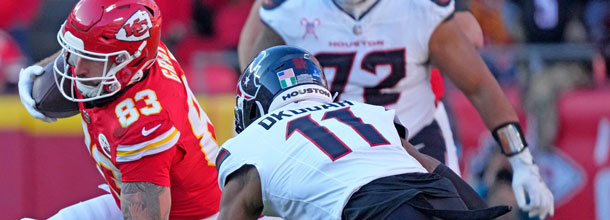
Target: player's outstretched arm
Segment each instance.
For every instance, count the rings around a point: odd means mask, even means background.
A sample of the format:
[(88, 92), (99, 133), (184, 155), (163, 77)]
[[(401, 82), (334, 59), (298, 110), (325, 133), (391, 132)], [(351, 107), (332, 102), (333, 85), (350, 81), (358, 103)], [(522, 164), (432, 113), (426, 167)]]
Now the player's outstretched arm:
[(504, 94), (499, 85), (490, 72), (479, 55), (463, 33), (460, 30), (455, 21), (451, 19), (440, 24), (433, 33), (429, 42), (430, 59), (434, 65), (458, 87), (468, 98), (478, 111), (487, 127), (492, 129), (499, 125), (509, 121), (518, 121), (517, 116), (510, 103)]
[(256, 0), (253, 4), (250, 11), (249, 15), (242, 29), (239, 40), (237, 48), (240, 68), (242, 70), (247, 66), (250, 61), (251, 56), (253, 47), (255, 42), (257, 38), (262, 32), (264, 25), (261, 21), (258, 12), (262, 4), (262, 0)]
[[(54, 54), (40, 61), (35, 64), (28, 67), (20, 70), (19, 77), (18, 85), (19, 95), (22, 103), (30, 115), (34, 116), (33, 117), (46, 122), (53, 122), (57, 120), (56, 118), (49, 117), (40, 112), (36, 107), (36, 103), (32, 95), (32, 91), (34, 80), (36, 77), (43, 73), (43, 67), (58, 57), (61, 51), (59, 51)], [(50, 81), (49, 83), (55, 83)]]
[[(478, 54), (452, 19), (439, 25), (431, 36), (429, 44), (431, 62), (456, 85), (467, 97), (477, 110), (486, 125), (492, 132), (504, 152), (508, 156), (514, 171), (513, 178), (513, 188), (519, 207), (523, 210), (529, 212), (529, 216), (538, 216), (542, 219), (554, 213), (553, 196), (540, 176), (538, 168), (534, 163), (520, 128), (517, 116), (510, 103)], [(525, 198), (531, 198), (527, 204)]]
[(125, 220), (134, 219), (169, 219), (169, 215), (171, 206), (171, 195), (169, 187), (157, 185), (149, 182), (125, 182), (122, 187), (120, 199), (121, 203), (121, 209)]
[(255, 220), (260, 216), (263, 208), (260, 177), (256, 168), (252, 166), (247, 165), (242, 167), (227, 177), (227, 181), (223, 190), (220, 203), (220, 212), (218, 220), (245, 220), (250, 219)]
[(263, 50), (273, 46), (285, 44), (283, 39), (274, 31), (262, 22), (259, 13), (263, 0), (256, 0), (252, 7), (249, 15), (243, 28), (242, 29), (238, 45), (238, 54), (240, 69), (243, 70), (258, 53)]

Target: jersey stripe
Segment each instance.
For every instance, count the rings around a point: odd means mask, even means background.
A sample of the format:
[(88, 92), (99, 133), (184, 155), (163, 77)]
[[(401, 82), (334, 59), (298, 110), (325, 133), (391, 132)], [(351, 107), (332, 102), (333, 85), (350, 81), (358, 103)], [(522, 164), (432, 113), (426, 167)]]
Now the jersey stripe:
[(159, 136), (149, 141), (134, 145), (117, 145), (117, 162), (122, 162), (133, 161), (141, 158), (141, 157), (158, 153), (168, 149), (175, 145), (178, 141), (180, 136), (180, 132), (173, 126), (170, 130)]

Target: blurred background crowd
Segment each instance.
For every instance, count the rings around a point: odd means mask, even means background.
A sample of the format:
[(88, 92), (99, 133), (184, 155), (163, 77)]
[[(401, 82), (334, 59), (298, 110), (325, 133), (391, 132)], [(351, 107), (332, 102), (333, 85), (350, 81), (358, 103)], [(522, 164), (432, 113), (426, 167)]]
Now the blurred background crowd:
[[(545, 180), (555, 195), (556, 211), (554, 219), (610, 219), (610, 58), (610, 0), (469, 0), (470, 10), (477, 19), (483, 31), (485, 46), (479, 51), (491, 71), (503, 87), (525, 124), (529, 142)], [(162, 39), (169, 47), (186, 72), (191, 89), (208, 100), (208, 104), (214, 105), (220, 99), (229, 106), (233, 104), (232, 95), (239, 72), (236, 50), (241, 30), (254, 0), (156, 0), (163, 14)], [(56, 39), (57, 30), (78, 0), (1, 0), (0, 5), (0, 97), (16, 96), (19, 70), (56, 52), (59, 48)], [(464, 177), (491, 203), (515, 203), (510, 185), (511, 171), (507, 161), (499, 154), (492, 138), (465, 97), (449, 84), (445, 84), (445, 100), (453, 120), (455, 138), (461, 147), (460, 162)], [(10, 136), (28, 137), (28, 131), (16, 131), (14, 126), (0, 126), (0, 139), (7, 141)], [(210, 115), (219, 134), (231, 127), (232, 113), (228, 113), (225, 121), (214, 121), (214, 111)], [(528, 219), (521, 213), (515, 211), (505, 219)], [(4, 188), (0, 197), (26, 196), (30, 193), (5, 194)], [(53, 213), (45, 210), (33, 212), (44, 216)], [(219, 145), (231, 135), (221, 135), (218, 140)], [(27, 176), (21, 183), (27, 183), (37, 180)], [(17, 199), (7, 205), (19, 206), (21, 200)], [(2, 180), (15, 177), (2, 172)], [(31, 209), (23, 209), (20, 215), (32, 213)], [(48, 210), (59, 210), (62, 206), (58, 204)], [(0, 102), (0, 111), (8, 101)], [(52, 139), (68, 142), (73, 139)], [(82, 139), (77, 139), (76, 143), (82, 144)]]
[[(603, 83), (608, 77), (606, 67), (609, 61), (610, 30), (609, 6), (606, 0), (470, 0), (470, 9), (481, 25), (484, 35), (485, 48), (481, 52), (490, 68), (499, 81), (504, 84), (528, 84), (539, 74), (558, 71), (557, 65), (582, 72), (583, 77), (595, 84)], [(253, 0), (156, 0), (163, 13), (162, 39), (172, 50), (187, 72), (195, 78), (202, 79), (209, 77), (223, 82), (231, 80), (238, 72), (235, 54), (240, 32), (251, 6)], [(0, 88), (5, 93), (14, 93), (19, 68), (30, 64), (51, 54), (59, 49), (55, 36), (59, 27), (77, 0), (5, 0), (0, 3), (0, 57), (1, 61)], [(224, 86), (205, 84), (207, 80), (190, 80), (201, 82), (194, 88), (197, 92), (210, 93), (226, 92)]]

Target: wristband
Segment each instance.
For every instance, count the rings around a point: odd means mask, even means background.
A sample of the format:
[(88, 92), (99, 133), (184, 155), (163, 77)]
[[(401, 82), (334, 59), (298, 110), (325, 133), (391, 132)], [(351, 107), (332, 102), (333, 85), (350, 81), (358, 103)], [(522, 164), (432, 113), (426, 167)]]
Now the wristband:
[(528, 145), (523, 134), (522, 128), (518, 122), (508, 122), (497, 127), (492, 131), (492, 135), (500, 147), (503, 154), (509, 157), (518, 154), (524, 150)]

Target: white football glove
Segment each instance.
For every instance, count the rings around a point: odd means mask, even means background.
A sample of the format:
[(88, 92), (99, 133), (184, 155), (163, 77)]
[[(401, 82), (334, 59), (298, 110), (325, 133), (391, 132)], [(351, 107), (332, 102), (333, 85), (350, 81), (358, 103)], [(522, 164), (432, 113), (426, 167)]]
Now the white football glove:
[(32, 90), (34, 79), (38, 76), (43, 73), (43, 67), (37, 65), (33, 65), (21, 70), (19, 76), (19, 80), (18, 85), (19, 95), (22, 103), (30, 115), (34, 116), (33, 117), (48, 123), (56, 121), (58, 119), (49, 117), (40, 112), (36, 109), (36, 105), (35, 101), (32, 96)]
[[(554, 216), (554, 200), (551, 192), (539, 174), (539, 167), (533, 163), (533, 158), (528, 148), (516, 155), (509, 157), (508, 159), (512, 166), (513, 172), (512, 187), (519, 207), (524, 211), (528, 212), (529, 217), (537, 216), (542, 220), (549, 216)], [(530, 202), (526, 205), (526, 195)]]

